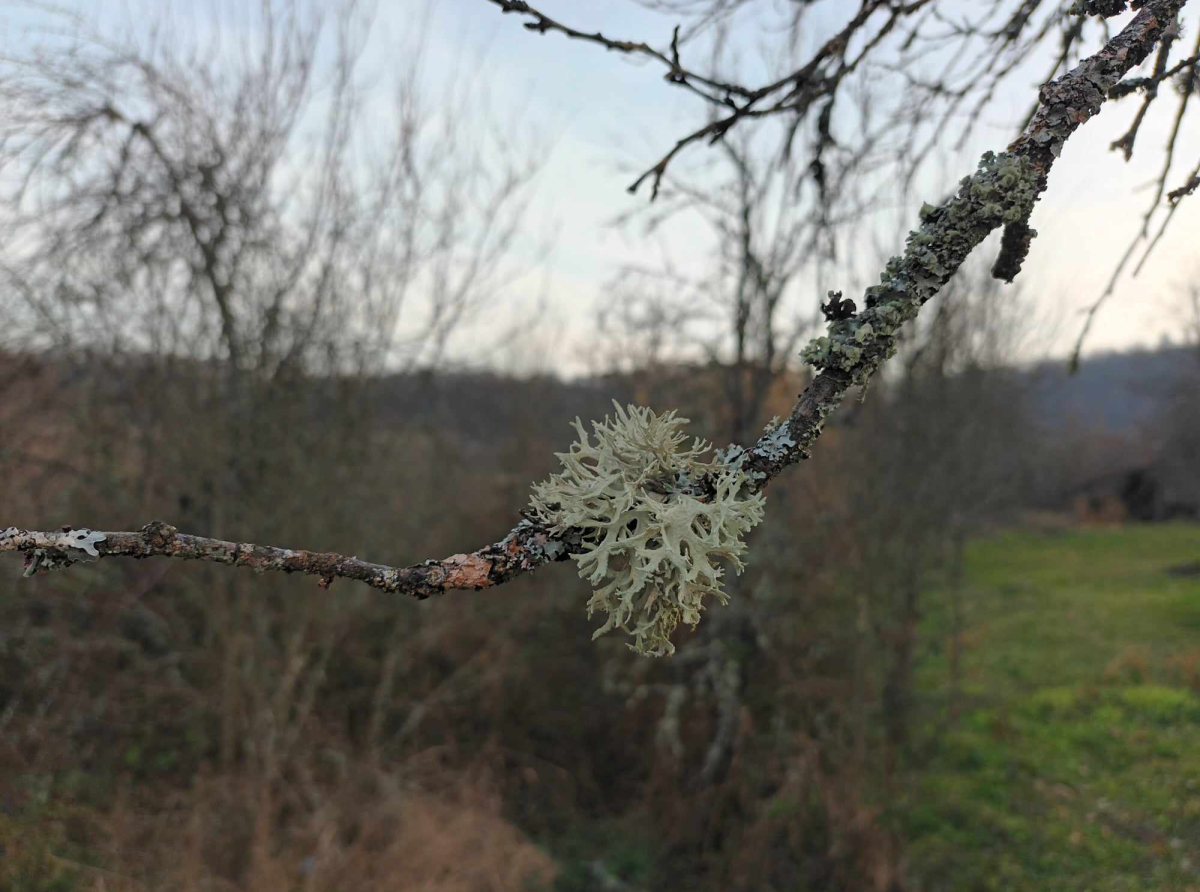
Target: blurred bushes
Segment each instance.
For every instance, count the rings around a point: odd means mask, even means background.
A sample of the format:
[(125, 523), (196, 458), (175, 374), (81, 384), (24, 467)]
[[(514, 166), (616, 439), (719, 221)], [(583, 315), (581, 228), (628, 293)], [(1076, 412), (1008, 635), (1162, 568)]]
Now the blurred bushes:
[[(591, 642), (584, 587), (569, 567), (550, 567), (492, 593), (454, 593), (425, 604), (393, 599), (340, 582), (326, 592), (306, 579), (250, 575), (217, 565), (107, 561), (62, 574), (0, 583), (0, 700), (12, 821), (42, 828), (47, 813), (22, 804), (36, 787), (43, 808), (79, 809), (90, 818), (75, 830), (83, 865), (159, 889), (208, 880), (230, 889), (337, 888), (408, 888), (428, 863), (430, 888), (520, 888), (520, 871), (563, 889), (598, 888), (610, 878), (637, 888), (898, 888), (903, 879), (900, 843), (879, 820), (912, 716), (911, 671), (919, 590), (944, 564), (980, 477), (962, 450), (981, 449), (947, 407), (976, 407), (983, 393), (965, 382), (945, 383), (910, 415), (879, 391), (822, 441), (817, 466), (788, 475), (768, 491), (768, 519), (751, 542), (751, 567), (737, 589), (744, 618), (712, 642), (680, 634), (674, 660), (640, 660), (617, 642)], [(39, 425), (56, 433), (42, 448), (36, 488), (23, 473), (4, 474), (2, 500), (21, 521), (135, 528), (153, 517), (208, 535), (343, 552), (399, 565), (475, 547), (503, 535), (571, 436), (568, 416), (602, 417), (612, 398), (626, 399), (628, 381), (567, 385), (543, 379), (520, 383), (476, 375), (270, 382), (228, 379), (203, 365), (105, 367), (90, 357), (74, 368), (93, 371), (68, 389), (54, 384), (72, 363), (48, 363), (21, 441), (35, 442)], [(722, 730), (721, 681), (702, 670), (712, 646), (739, 659), (733, 728)], [(710, 783), (699, 782), (713, 738), (731, 734), (731, 762)], [(1000, 449), (999, 430), (983, 426), (973, 434)], [(678, 395), (647, 393), (649, 405), (666, 405)], [(41, 850), (61, 854), (65, 842), (47, 840)]]

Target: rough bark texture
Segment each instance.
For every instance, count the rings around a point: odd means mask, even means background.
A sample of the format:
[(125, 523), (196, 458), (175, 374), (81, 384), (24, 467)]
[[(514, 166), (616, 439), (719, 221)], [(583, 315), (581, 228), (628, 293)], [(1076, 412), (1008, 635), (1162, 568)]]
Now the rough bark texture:
[[(326, 587), (339, 577), (363, 582), (383, 591), (405, 593), (420, 599), (453, 589), (480, 589), (499, 585), (548, 561), (543, 555), (550, 537), (546, 532), (526, 520), (499, 542), (469, 554), (459, 554), (402, 568), (372, 563), (339, 553), (310, 551), (227, 541), (181, 533), (174, 526), (155, 520), (138, 531), (102, 532), (66, 527), (55, 533), (10, 528), (0, 531), (0, 551), (21, 551), (26, 555), (26, 575), (63, 567), (77, 561), (115, 555), (134, 558), (168, 557), (186, 560), (202, 560), (249, 568), (257, 572), (302, 573), (319, 577), (319, 584)], [(569, 546), (561, 543), (554, 553)]]
[[(1148, 55), (1188, 0), (1148, 0), (1134, 19), (1101, 50), (1040, 90), (1041, 106), (1022, 134), (1009, 147), (1001, 168), (980, 166), (980, 172), (964, 180), (959, 194), (944, 206), (926, 210), (921, 227), (910, 235), (905, 253), (889, 262), (882, 285), (868, 289), (862, 312), (830, 322), (829, 336), (814, 348), (822, 370), (800, 396), (789, 418), (749, 448), (730, 447), (725, 459), (740, 462), (758, 491), (785, 468), (807, 457), (828, 415), (837, 408), (852, 385), (865, 383), (894, 351), (891, 327), (910, 317), (946, 283), (974, 248), (999, 226), (1013, 227), (1002, 253), (999, 272), (1007, 279), (1016, 273), (1034, 232), (1027, 226), (1033, 203), (1046, 187), (1048, 173), (1071, 133), (1100, 110), (1109, 90)], [(138, 558), (157, 556), (213, 561), (265, 571), (299, 572), (317, 576), (326, 587), (336, 577), (354, 579), (382, 590), (424, 598), (453, 589), (484, 589), (581, 551), (578, 534), (557, 535), (526, 518), (499, 542), (472, 552), (401, 568), (365, 562), (355, 557), (217, 540), (180, 533), (170, 525), (155, 521), (136, 532), (102, 532), (66, 528), (59, 532), (38, 532), (12, 528), (0, 532), (0, 551), (23, 551), (28, 574), (54, 569), (80, 559), (117, 555)], [(1016, 199), (996, 191), (1005, 178), (1017, 177), (1026, 194)]]

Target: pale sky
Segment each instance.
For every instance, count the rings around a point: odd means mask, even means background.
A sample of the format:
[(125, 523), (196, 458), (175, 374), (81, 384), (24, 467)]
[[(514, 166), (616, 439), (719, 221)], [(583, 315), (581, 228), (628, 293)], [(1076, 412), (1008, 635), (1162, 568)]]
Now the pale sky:
[[(653, 263), (665, 249), (677, 266), (702, 272), (713, 250), (709, 231), (692, 219), (676, 218), (655, 241), (607, 225), (615, 216), (647, 202), (648, 189), (632, 196), (626, 193), (633, 167), (647, 168), (680, 136), (704, 121), (701, 101), (664, 82), (661, 68), (553, 34), (540, 35), (523, 29), (518, 15), (505, 16), (484, 0), (379, 0), (368, 62), (386, 75), (390, 55), (424, 14), (430, 13), (428, 53), (430, 82), (451, 76), (455, 66), (469, 66), (487, 80), (496, 109), (524, 108), (521, 119), (552, 145), (529, 222), (533, 235), (553, 234), (554, 252), (501, 303), (480, 316), (456, 345), (456, 355), (466, 360), (480, 356), (514, 371), (588, 371), (589, 342), (597, 307), (606, 299), (604, 286), (622, 263)], [(1083, 323), (1079, 312), (1097, 298), (1140, 224), (1175, 107), (1169, 96), (1159, 100), (1142, 127), (1133, 161), (1128, 164), (1107, 146), (1127, 128), (1139, 99), (1112, 103), (1071, 138), (1032, 219), (1039, 234), (1019, 282), (1054, 328), (1049, 353), (1065, 355)], [(1126, 274), (1093, 327), (1087, 352), (1156, 344), (1174, 331), (1170, 321), (1184, 285), (1200, 278), (1200, 198), (1185, 199), (1150, 263), (1136, 280)], [(666, 45), (674, 22), (626, 0), (538, 0), (542, 11), (583, 30), (602, 30), (606, 36)], [(1036, 94), (1036, 72), (1049, 67), (1033, 59), (1028, 80), (1014, 79), (1012, 94), (999, 97), (987, 122), (957, 161), (929, 175), (950, 183), (974, 171), (974, 161), (984, 149), (1003, 150)], [(546, 300), (543, 321), (529, 337), (499, 350), (488, 336), (533, 306), (541, 295)], [(1185, 122), (1179, 157), (1167, 188), (1179, 185), (1200, 154), (1200, 115)], [(156, 5), (148, 0), (79, 0), (68, 4), (103, 19)], [(10, 40), (27, 14), (0, 3), (0, 35)], [(918, 204), (903, 211), (905, 230), (917, 224)], [(688, 159), (698, 161), (709, 148), (701, 144), (688, 148)], [(185, 4), (191, 19), (202, 26), (204, 16)], [(929, 202), (942, 200), (931, 177)], [(888, 251), (896, 254), (904, 247), (898, 238)]]

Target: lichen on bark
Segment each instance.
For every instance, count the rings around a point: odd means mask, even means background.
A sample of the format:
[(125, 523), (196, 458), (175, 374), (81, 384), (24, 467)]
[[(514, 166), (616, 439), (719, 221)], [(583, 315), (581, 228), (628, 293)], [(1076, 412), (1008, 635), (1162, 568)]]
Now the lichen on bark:
[[(558, 453), (564, 471), (534, 486), (531, 514), (557, 532), (576, 531), (581, 535), (582, 551), (572, 555), (581, 574), (594, 588), (587, 613), (604, 612), (608, 619), (593, 635), (594, 639), (618, 627), (633, 636), (629, 647), (645, 656), (663, 656), (675, 652), (669, 636), (681, 621), (696, 626), (708, 594), (723, 604), (729, 599), (722, 587), (723, 561), (741, 572), (745, 534), (762, 519), (764, 497), (749, 491), (748, 480), (737, 459), (704, 461), (712, 446), (700, 439), (685, 447), (686, 436), (679, 431), (688, 421), (668, 412), (660, 416), (645, 408), (615, 404), (616, 416), (594, 424), (594, 445), (579, 418), (573, 423), (579, 437), (566, 453)], [(697, 481), (708, 480), (712, 487), (700, 492)]]
[(904, 323), (916, 317), (921, 307), (936, 294), (972, 250), (992, 231), (1001, 225), (1025, 225), (1038, 194), (1040, 174), (1035, 165), (1015, 153), (984, 153), (974, 175), (964, 178), (955, 197), (942, 207), (923, 206), (921, 227), (909, 233), (904, 254), (890, 258), (878, 284), (866, 290), (866, 306), (861, 312), (830, 320), (826, 334), (813, 339), (801, 352), (801, 359), (821, 370), (836, 369), (850, 374), (853, 383), (862, 385), (881, 364), (896, 353), (896, 333)]

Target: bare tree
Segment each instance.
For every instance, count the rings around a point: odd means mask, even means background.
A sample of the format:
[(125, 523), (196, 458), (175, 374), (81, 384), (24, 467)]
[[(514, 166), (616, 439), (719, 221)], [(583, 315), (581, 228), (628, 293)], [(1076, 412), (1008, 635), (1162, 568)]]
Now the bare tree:
[[(211, 367), (212, 390), (192, 395), (194, 410), (206, 399), (239, 410), (232, 414), (207, 488), (240, 493), (272, 441), (256, 419), (270, 414), (297, 375), (353, 376), (432, 362), (464, 319), (501, 293), (519, 271), (513, 257), (540, 152), (495, 152), (496, 139), (509, 143), (471, 78), (449, 85), (442, 105), (432, 106), (419, 28), (413, 31), (390, 91), (365, 92), (362, 61), (370, 12), (348, 1), (325, 15), (310, 16), (293, 3), (262, 2), (257, 9), (256, 37), (229, 40), (218, 33), (209, 39), (183, 39), (167, 19), (154, 29), (114, 38), (79, 16), (49, 9), (27, 52), (6, 59), (0, 81), (6, 108), (0, 127), (0, 169), (6, 176), (2, 277), (10, 294), (4, 336), (9, 346), (54, 345), (63, 354), (84, 349), (90, 372), (140, 356)], [(95, 401), (111, 401), (115, 394), (94, 374)], [(372, 124), (379, 114), (391, 123), (386, 130)]]
[[(6, 108), (0, 131), (0, 168), (7, 176), (4, 275), (14, 297), (8, 342), (95, 345), (227, 361), (231, 368), (268, 378), (330, 366), (330, 350), (358, 370), (413, 363), (440, 352), (457, 324), (503, 286), (539, 152), (493, 152), (499, 121), (481, 112), (470, 77), (454, 86), (437, 109), (419, 89), (423, 71), (420, 29), (412, 33), (390, 91), (364, 92), (361, 60), (371, 18), (351, 0), (324, 16), (308, 17), (293, 3), (261, 2), (256, 23), (263, 39), (230, 47), (228, 39), (182, 40), (168, 22), (146, 34), (114, 39), (77, 15), (45, 11), (53, 20), (28, 52), (6, 59), (1, 86)], [(384, 114), (391, 132), (367, 131), (367, 121)], [(467, 109), (480, 112), (470, 129), (459, 126)]]
[[(37, 7), (39, 25), (25, 49), (0, 59), (0, 189), (1, 345), (5, 358), (1, 499), (53, 516), (72, 503), (127, 516), (171, 514), (207, 535), (235, 538), (260, 530), (270, 536), (345, 542), (345, 548), (381, 549), (397, 539), (417, 543), (434, 525), (398, 512), (387, 530), (371, 527), (355, 506), (381, 499), (379, 480), (414, 493), (421, 480), (405, 472), (423, 442), (379, 425), (383, 374), (430, 366), (452, 346), (454, 336), (485, 304), (502, 301), (525, 265), (517, 255), (544, 146), (517, 144), (477, 78), (432, 83), (422, 24), (407, 32), (391, 79), (377, 79), (366, 54), (370, 10), (350, 1), (324, 11), (284, 0), (256, 5), (253, 29), (214, 18), (215, 36), (194, 36), (168, 17), (122, 36), (58, 9)], [(171, 697), (188, 700), (202, 689), (212, 704), (214, 752), (225, 768), (244, 758), (260, 770), (265, 796), (296, 758), (335, 645), (347, 631), (348, 611), (322, 611), (318, 590), (290, 600), (287, 611), (264, 610), (262, 601), (285, 596), (286, 582), (198, 572), (173, 581), (169, 600), (151, 598), (164, 576), (129, 564), (109, 600), (122, 639), (155, 656), (164, 654), (177, 634), (203, 636), (208, 663), (189, 677), (186, 659), (170, 663)], [(12, 711), (47, 695), (67, 671), (94, 676), (94, 653), (69, 652), (6, 704)], [(64, 738), (110, 720), (116, 707), (103, 697), (82, 698), (59, 718)], [(21, 737), (37, 741), (38, 722), (28, 721)], [(311, 791), (292, 787), (292, 795), (311, 806)]]
[[(837, 177), (822, 175), (820, 185), (811, 184), (812, 161), (805, 165), (791, 156), (764, 158), (761, 148), (734, 134), (717, 145), (721, 165), (707, 167), (701, 177), (664, 178), (659, 204), (618, 221), (630, 225), (647, 214), (646, 228), (658, 228), (669, 216), (686, 214), (701, 217), (712, 236), (714, 262), (685, 273), (667, 257), (659, 267), (629, 265), (619, 271), (610, 287), (618, 299), (601, 311), (606, 315), (628, 308), (617, 343), (652, 332), (675, 343), (674, 354), (723, 365), (723, 397), (719, 427), (708, 423), (707, 429), (723, 429), (730, 442), (744, 442), (761, 413), (767, 391), (790, 364), (802, 338), (816, 329), (819, 316), (805, 297), (801, 276), (818, 278), (838, 261), (834, 235), (860, 215), (850, 175), (870, 153), (870, 145), (858, 147), (838, 164)], [(834, 196), (840, 196), (834, 221)]]

